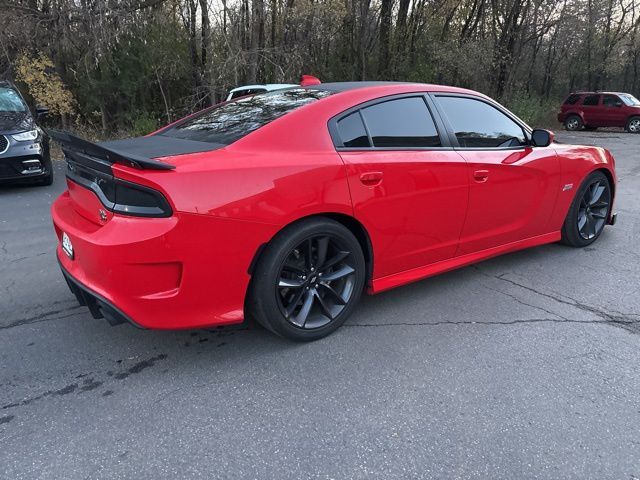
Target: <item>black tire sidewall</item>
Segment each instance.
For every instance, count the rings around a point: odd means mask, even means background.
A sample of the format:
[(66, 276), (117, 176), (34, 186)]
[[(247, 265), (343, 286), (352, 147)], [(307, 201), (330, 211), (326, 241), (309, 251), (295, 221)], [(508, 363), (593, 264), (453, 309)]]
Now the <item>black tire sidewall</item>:
[(575, 247), (584, 247), (590, 245), (598, 239), (604, 230), (607, 223), (605, 219), (605, 224), (601, 230), (591, 239), (585, 239), (581, 236), (577, 226), (577, 219), (581, 200), (590, 184), (597, 179), (605, 181), (608, 187), (610, 196), (610, 201), (607, 213), (607, 219), (611, 212), (613, 196), (610, 182), (606, 175), (600, 171), (596, 171), (592, 173), (583, 181), (575, 195), (564, 222), (562, 230), (562, 242), (567, 245)]
[[(278, 335), (297, 341), (311, 341), (327, 336), (341, 326), (355, 309), (363, 290), (366, 278), (366, 268), (363, 254), (359, 242), (351, 232), (339, 222), (326, 218), (314, 218), (301, 221), (286, 228), (275, 236), (262, 253), (256, 265), (250, 286), (249, 299), (250, 314), (261, 324)], [(340, 238), (350, 250), (354, 258), (355, 268), (355, 283), (352, 296), (346, 306), (334, 320), (322, 327), (315, 329), (304, 329), (296, 327), (286, 320), (277, 303), (275, 287), (279, 277), (282, 264), (289, 253), (307, 238), (325, 234)]]

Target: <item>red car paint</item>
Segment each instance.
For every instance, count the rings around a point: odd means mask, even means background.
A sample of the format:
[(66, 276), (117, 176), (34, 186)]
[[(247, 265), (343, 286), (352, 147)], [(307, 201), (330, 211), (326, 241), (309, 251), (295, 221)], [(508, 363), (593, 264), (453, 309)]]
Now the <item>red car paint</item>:
[[(559, 122), (564, 123), (567, 118), (571, 115), (575, 115), (579, 116), (586, 127), (620, 127), (625, 128), (633, 117), (640, 117), (640, 104), (634, 105), (630, 105), (623, 100), (622, 96), (629, 99), (629, 94), (617, 92), (578, 92), (570, 95), (561, 106), (560, 111), (557, 117)], [(588, 98), (592, 100), (584, 102)]]
[(469, 95), (491, 101), (479, 93), (452, 87), (418, 84), (387, 84), (346, 90), (298, 108), (219, 150), (159, 158), (177, 167), (173, 170), (140, 170), (117, 164), (112, 167), (116, 177), (156, 189), (168, 199), (174, 214), (166, 218), (141, 218), (110, 213), (101, 218), (101, 203), (94, 194), (68, 179), (69, 188), (52, 205), (52, 216), (59, 241), (65, 231), (74, 245), (74, 259), (69, 258), (58, 245), (57, 256), (64, 270), (84, 286), (114, 305), (142, 327), (161, 329), (195, 328), (243, 322), (251, 264), (263, 245), (287, 225), (312, 215), (326, 215), (363, 229), (371, 245), (372, 269), (367, 288), (372, 294), (510, 251), (557, 241), (570, 204), (582, 180), (593, 170), (604, 170), (616, 184), (614, 160), (606, 150), (596, 147), (562, 145), (496, 150), (469, 149), (336, 151), (328, 126), (329, 119), (354, 106), (383, 97), (409, 93), (442, 92)]

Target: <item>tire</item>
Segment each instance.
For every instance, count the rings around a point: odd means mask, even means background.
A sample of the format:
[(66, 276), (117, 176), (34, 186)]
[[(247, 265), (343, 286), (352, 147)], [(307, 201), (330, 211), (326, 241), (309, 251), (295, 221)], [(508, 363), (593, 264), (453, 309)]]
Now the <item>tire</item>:
[[(284, 229), (266, 246), (255, 267), (250, 287), (247, 304), (250, 315), (264, 327), (281, 336), (296, 341), (312, 341), (325, 337), (340, 327), (355, 309), (365, 284), (366, 270), (363, 252), (357, 239), (347, 228), (335, 221), (325, 218), (313, 218), (298, 222)], [(331, 276), (332, 280), (325, 280)]]
[(561, 231), (563, 244), (574, 247), (584, 247), (596, 241), (601, 234), (610, 216), (612, 199), (611, 186), (607, 177), (599, 170), (589, 175), (582, 183), (570, 207)]
[(625, 130), (630, 133), (640, 133), (640, 116), (634, 116), (629, 119), (626, 125)]
[(565, 120), (564, 125), (566, 130), (571, 131), (577, 131), (583, 128), (583, 122), (580, 116), (573, 114), (574, 115), (569, 115)]

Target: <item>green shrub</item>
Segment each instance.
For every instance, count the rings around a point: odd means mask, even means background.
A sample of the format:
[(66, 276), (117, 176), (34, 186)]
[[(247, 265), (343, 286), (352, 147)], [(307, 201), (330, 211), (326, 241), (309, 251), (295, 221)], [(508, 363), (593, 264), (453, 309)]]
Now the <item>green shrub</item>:
[(538, 127), (557, 128), (558, 125), (556, 116), (559, 106), (559, 102), (554, 100), (547, 100), (524, 93), (513, 95), (510, 100), (506, 101), (506, 106), (525, 122), (534, 128)]

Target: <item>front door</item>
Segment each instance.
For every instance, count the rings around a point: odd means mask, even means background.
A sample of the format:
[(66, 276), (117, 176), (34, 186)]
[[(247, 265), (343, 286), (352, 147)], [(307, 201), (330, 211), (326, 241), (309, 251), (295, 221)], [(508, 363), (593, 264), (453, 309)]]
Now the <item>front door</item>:
[(446, 119), (458, 145), (458, 151), (467, 161), (470, 186), (467, 218), (462, 232), (458, 254), (463, 255), (514, 242), (546, 233), (547, 226), (560, 186), (560, 162), (552, 147), (531, 147), (522, 126), (504, 110), (483, 98), (471, 96), (437, 95), (433, 96), (442, 114)]

